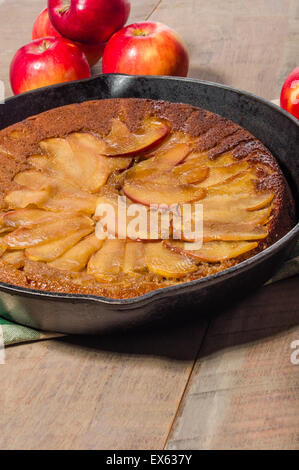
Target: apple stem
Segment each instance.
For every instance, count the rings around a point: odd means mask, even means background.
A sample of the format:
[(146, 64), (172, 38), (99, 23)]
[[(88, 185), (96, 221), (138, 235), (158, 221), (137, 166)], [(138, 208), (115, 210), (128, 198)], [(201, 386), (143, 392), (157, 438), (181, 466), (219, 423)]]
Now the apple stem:
[(64, 4), (59, 10), (58, 8), (58, 13), (61, 15), (65, 14), (69, 9), (70, 7), (71, 1), (69, 0), (64, 0)]
[(144, 31), (140, 29), (137, 29), (133, 31), (133, 34), (136, 36), (142, 36), (144, 37), (149, 36), (147, 35), (149, 34)]

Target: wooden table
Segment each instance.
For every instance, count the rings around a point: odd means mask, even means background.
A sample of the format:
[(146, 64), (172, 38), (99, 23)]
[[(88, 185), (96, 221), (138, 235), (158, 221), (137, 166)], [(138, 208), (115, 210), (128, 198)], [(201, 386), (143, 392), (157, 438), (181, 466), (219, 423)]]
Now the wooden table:
[[(198, 320), (172, 328), (94, 338), (70, 337), (8, 348), (6, 352), (6, 365), (0, 366), (0, 449), (146, 449), (299, 449), (299, 367), (291, 364), (291, 343), (299, 338), (299, 278), (296, 277), (261, 289), (227, 310), (207, 320), (198, 311)], [(245, 89), (270, 99), (278, 96), (284, 78), (297, 64), (299, 53), (299, 0), (254, 0), (250, 2), (210, 0), (132, 0), (131, 21), (159, 20), (173, 27), (186, 39), (191, 55), (190, 76), (219, 82)], [(44, 7), (45, 0), (7, 0), (0, 3), (1, 32), (0, 51), (0, 79), (5, 81), (7, 97), (11, 94), (8, 83), (9, 63), (15, 50), (30, 40), (31, 25), (38, 12)]]

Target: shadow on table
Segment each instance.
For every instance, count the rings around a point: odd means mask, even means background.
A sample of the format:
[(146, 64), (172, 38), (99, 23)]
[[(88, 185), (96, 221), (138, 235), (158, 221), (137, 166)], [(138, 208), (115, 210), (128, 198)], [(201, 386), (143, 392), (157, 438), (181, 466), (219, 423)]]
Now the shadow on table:
[(230, 348), (242, 344), (258, 341), (277, 334), (299, 324), (299, 276), (261, 288), (253, 293), (249, 293), (245, 298), (239, 299), (227, 306), (221, 305), (221, 312), (218, 305), (198, 317), (198, 311), (191, 312), (188, 316), (185, 312), (179, 312), (176, 316), (169, 319), (162, 324), (149, 325), (116, 333), (94, 336), (68, 336), (57, 341), (63, 344), (70, 344), (74, 345), (83, 351), (87, 349), (133, 355), (144, 355), (168, 357), (177, 360), (191, 360), (198, 356), (203, 357), (225, 348)]

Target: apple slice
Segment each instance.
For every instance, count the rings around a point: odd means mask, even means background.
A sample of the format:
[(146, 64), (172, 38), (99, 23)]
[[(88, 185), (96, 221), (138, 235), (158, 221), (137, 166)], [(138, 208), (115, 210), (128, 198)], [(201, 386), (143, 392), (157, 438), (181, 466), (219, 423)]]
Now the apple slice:
[(101, 240), (97, 238), (95, 234), (92, 234), (82, 240), (78, 243), (72, 248), (65, 253), (59, 258), (54, 261), (49, 263), (50, 266), (61, 270), (65, 270), (77, 272), (82, 271), (85, 267), (89, 260), (92, 255), (101, 248), (105, 240), (103, 239)]
[(87, 273), (93, 275), (97, 281), (101, 282), (106, 281), (112, 281), (122, 270), (125, 248), (125, 241), (116, 239), (106, 239), (101, 249), (94, 254), (90, 259), (87, 268)]
[(248, 162), (244, 161), (240, 161), (242, 162), (234, 163), (229, 165), (216, 167), (210, 169), (209, 177), (205, 179), (202, 183), (202, 187), (206, 188), (222, 184), (231, 180), (238, 176), (240, 176), (249, 168)]
[(45, 243), (62, 238), (76, 231), (94, 226), (92, 220), (85, 216), (74, 216), (74, 217), (67, 219), (62, 218), (57, 221), (48, 223), (30, 228), (25, 227), (19, 228), (5, 236), (4, 241), (10, 248), (15, 249), (27, 248)]
[(42, 190), (33, 190), (22, 189), (8, 192), (4, 199), (9, 209), (20, 208), (25, 208), (31, 205), (38, 205), (44, 203), (50, 197), (50, 193), (48, 189)]
[(98, 191), (106, 182), (108, 178), (113, 171), (119, 171), (128, 168), (132, 160), (131, 158), (118, 158), (112, 159), (103, 155), (105, 146), (101, 140), (88, 133), (73, 133), (68, 136), (67, 140), (69, 143), (73, 152), (74, 159), (77, 160), (81, 168), (81, 182), (80, 187), (94, 193)]
[(168, 135), (170, 131), (169, 125), (164, 122), (158, 121), (155, 119), (147, 119), (140, 130), (135, 133), (131, 133), (125, 124), (118, 119), (113, 119), (111, 131), (105, 139), (106, 144), (105, 155), (110, 156), (124, 156), (133, 155), (147, 151), (152, 148), (159, 145)]
[(222, 210), (226, 212), (230, 210), (242, 210), (253, 211), (262, 209), (270, 205), (273, 199), (274, 195), (269, 193), (265, 193), (245, 194), (241, 195), (236, 198), (232, 193), (232, 195), (226, 194), (221, 194), (217, 195), (217, 194), (208, 194), (204, 200), (202, 201), (204, 213), (208, 211), (218, 210), (216, 209)]
[(206, 193), (204, 189), (199, 186), (193, 185), (184, 185), (166, 184), (162, 185), (158, 183), (145, 181), (144, 184), (132, 182), (125, 182), (123, 189), (125, 195), (133, 201), (147, 206), (164, 204), (168, 206), (175, 204), (181, 204), (200, 200), (200, 199), (204, 198)]
[(198, 183), (206, 180), (210, 173), (210, 168), (203, 166), (201, 162), (196, 162), (188, 161), (177, 166), (172, 169), (171, 173), (171, 177), (178, 181), (182, 184), (187, 184)]
[(167, 278), (178, 278), (183, 277), (187, 274), (193, 272), (197, 270), (197, 265), (187, 257), (183, 255), (173, 252), (169, 250), (163, 246), (163, 242), (150, 242), (145, 244), (145, 262), (149, 271), (160, 276)]
[(40, 245), (32, 247), (26, 249), (25, 252), (26, 257), (32, 260), (36, 261), (40, 261), (49, 262), (54, 260), (73, 247), (77, 243), (85, 236), (89, 234), (93, 231), (93, 227), (89, 227), (77, 231), (67, 236), (57, 240), (51, 241), (47, 243)]
[(186, 156), (190, 153), (190, 146), (184, 143), (180, 143), (169, 149), (167, 151), (146, 160), (144, 160), (135, 165), (126, 173), (126, 180), (129, 181), (142, 181), (146, 179), (152, 180), (161, 175), (167, 172), (180, 163), (185, 160)]
[(58, 214), (53, 213), (41, 210), (42, 209), (29, 209), (23, 208), (25, 209), (18, 209), (13, 211), (7, 212), (4, 216), (4, 223), (8, 226), (12, 228), (25, 227), (36, 225), (55, 220), (58, 220), (61, 216)]
[(267, 227), (258, 225), (258, 226), (248, 223), (230, 223), (208, 222), (204, 222), (203, 231), (203, 240), (204, 242), (220, 240), (225, 241), (241, 241), (260, 240), (266, 238), (268, 234), (268, 230)]
[(7, 248), (7, 244), (5, 240), (5, 236), (1, 236), (0, 239), (0, 256), (6, 251), (8, 247)]
[[(225, 206), (218, 206), (218, 208), (213, 208), (204, 205), (203, 214), (203, 218), (204, 222), (213, 222), (217, 221), (217, 223), (232, 223), (236, 224), (241, 223), (249, 223), (253, 225), (263, 225), (267, 221), (270, 216), (271, 212), (271, 207), (267, 207), (263, 209), (256, 211), (249, 211), (245, 209), (236, 208), (232, 205), (231, 207)], [(193, 209), (191, 217), (192, 217), (193, 221), (197, 215), (198, 216), (196, 209)], [(201, 211), (198, 215), (201, 216)]]
[(58, 194), (42, 203), (38, 204), (38, 206), (46, 210), (56, 212), (61, 212), (61, 211), (77, 213), (83, 213), (89, 215), (93, 215), (96, 209), (97, 204), (97, 200), (96, 196), (92, 195), (87, 195), (85, 198), (68, 195), (62, 195)]
[(140, 273), (144, 272), (146, 270), (145, 257), (144, 259), (145, 251), (145, 244), (141, 242), (130, 241), (126, 243), (125, 252), (123, 266), (123, 272), (127, 274), (131, 274)]
[(74, 157), (71, 146), (67, 140), (63, 138), (51, 138), (40, 142), (40, 146), (45, 153), (50, 157), (51, 161), (51, 166), (54, 171), (58, 173), (62, 173), (63, 177), (66, 178), (80, 187), (80, 183), (82, 182), (82, 168), (79, 162)]
[(186, 249), (186, 245), (193, 245), (188, 243), (186, 244), (180, 241), (164, 241), (164, 246), (177, 253), (184, 254), (196, 260), (204, 262), (215, 263), (236, 258), (255, 249), (259, 244), (256, 242), (249, 242), (245, 241), (233, 242), (216, 241), (203, 244), (201, 249), (197, 250), (188, 249)]
[(25, 260), (24, 250), (16, 250), (14, 251), (9, 251), (4, 253), (1, 259), (5, 264), (13, 265), (16, 269), (19, 269), (24, 266)]
[(48, 157), (44, 155), (33, 155), (28, 158), (28, 161), (31, 165), (33, 167), (36, 169), (41, 170), (47, 170), (49, 167), (49, 161), (50, 161)]
[(186, 161), (197, 161), (201, 163), (203, 165), (205, 165), (211, 168), (220, 166), (224, 166), (232, 164), (237, 162), (237, 160), (232, 156), (231, 152), (228, 152), (218, 156), (215, 158), (211, 159), (208, 152), (197, 153), (196, 151), (192, 153), (186, 158)]

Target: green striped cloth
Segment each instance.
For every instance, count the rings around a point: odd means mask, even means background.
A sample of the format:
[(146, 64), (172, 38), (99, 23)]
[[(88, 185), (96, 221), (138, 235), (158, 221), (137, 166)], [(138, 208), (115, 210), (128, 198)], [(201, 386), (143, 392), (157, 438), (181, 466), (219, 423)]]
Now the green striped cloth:
[[(8, 303), (5, 297), (0, 295), (0, 364), (4, 362), (4, 346), (20, 343), (47, 339), (62, 336), (61, 334), (38, 331), (31, 328), (15, 324), (11, 319), (11, 314), (15, 306)], [(299, 240), (293, 252), (289, 258), (271, 280), (266, 283), (268, 284), (299, 274)], [(277, 104), (277, 101), (273, 101)]]

